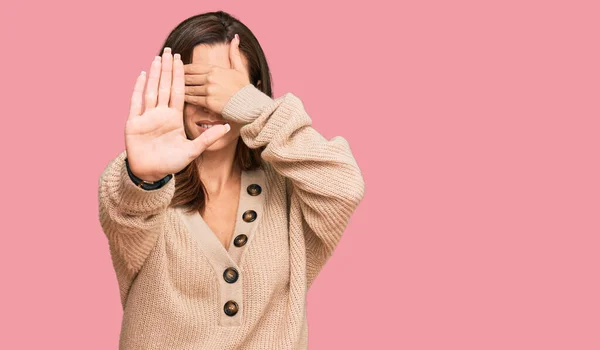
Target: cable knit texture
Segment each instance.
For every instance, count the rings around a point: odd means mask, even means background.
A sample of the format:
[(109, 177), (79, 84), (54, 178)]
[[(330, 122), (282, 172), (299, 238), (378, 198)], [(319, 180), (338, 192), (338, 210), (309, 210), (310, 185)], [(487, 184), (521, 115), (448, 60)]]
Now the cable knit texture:
[[(364, 181), (347, 141), (340, 135), (327, 140), (311, 126), (312, 122), (299, 98), (289, 92), (274, 100), (250, 84), (238, 91), (227, 104), (222, 114), (225, 119), (244, 124), (240, 131), (242, 140), (251, 148), (266, 146), (261, 155), (266, 165), (261, 169), (243, 172), (234, 237), (247, 237), (245, 244), (233, 244), (226, 250), (199, 214), (184, 214), (182, 209), (169, 206), (175, 192), (176, 176), (160, 189), (147, 191), (135, 186), (127, 174), (124, 150), (109, 163), (99, 179), (99, 219), (107, 239), (120, 291), (123, 315), (119, 346), (120, 350), (147, 349), (308, 349), (308, 327), (306, 315), (306, 293), (339, 242), (352, 214), (364, 196)], [(224, 268), (236, 269), (240, 277), (233, 283), (224, 280)], [(237, 306), (235, 315), (226, 315), (224, 302), (233, 300)], [(248, 185), (258, 185), (263, 190), (251, 193)], [(255, 216), (253, 221), (247, 214), (252, 210)]]

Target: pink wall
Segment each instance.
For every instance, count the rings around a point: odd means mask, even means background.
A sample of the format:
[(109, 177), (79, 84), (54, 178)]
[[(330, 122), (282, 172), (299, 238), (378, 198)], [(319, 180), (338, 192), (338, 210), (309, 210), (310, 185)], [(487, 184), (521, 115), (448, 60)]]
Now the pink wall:
[(117, 349), (122, 311), (106, 240), (99, 226), (97, 208), (97, 181), (107, 162), (124, 148), (123, 130), (135, 77), (150, 63), (169, 31), (182, 20), (197, 13), (221, 9), (241, 18), (258, 36), (271, 65), (276, 97), (290, 91), (302, 99), (316, 129), (329, 138), (340, 134), (349, 141), (366, 180), (366, 194), (335, 254), (309, 293), (310, 349), (599, 349), (600, 177), (599, 157), (600, 97), (599, 7), (597, 1), (476, 1), (386, 1), (351, 2), (215, 1), (139, 2), (132, 1), (11, 3), (0, 11), (2, 39), (3, 197), (1, 274), (2, 349)]

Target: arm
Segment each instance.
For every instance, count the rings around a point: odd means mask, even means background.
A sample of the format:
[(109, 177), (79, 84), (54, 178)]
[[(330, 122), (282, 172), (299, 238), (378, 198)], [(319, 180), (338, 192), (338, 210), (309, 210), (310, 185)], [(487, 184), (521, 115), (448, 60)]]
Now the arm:
[[(296, 225), (304, 231), (307, 253), (307, 284), (311, 284), (335, 249), (348, 223), (350, 217), (364, 195), (364, 181), (347, 141), (338, 135), (328, 141), (311, 126), (312, 120), (307, 114), (300, 99), (290, 93), (274, 100), (249, 83), (238, 92), (227, 102), (222, 115), (244, 125), (240, 131), (243, 141), (251, 148), (265, 147), (261, 157), (270, 164), (274, 170), (285, 178), (291, 197), (291, 225)], [(300, 219), (294, 216), (295, 211), (299, 213)]]
[[(124, 151), (108, 164), (101, 176), (99, 182), (99, 218), (101, 226), (108, 240), (113, 261), (122, 292), (124, 287), (128, 289), (131, 282), (143, 264), (147, 256), (154, 246), (159, 233), (164, 224), (167, 208), (175, 192), (175, 183), (174, 178), (169, 181), (161, 188), (154, 190), (145, 190), (137, 187), (129, 176), (125, 165), (126, 151)], [(121, 283), (125, 281), (129, 281), (125, 286)]]

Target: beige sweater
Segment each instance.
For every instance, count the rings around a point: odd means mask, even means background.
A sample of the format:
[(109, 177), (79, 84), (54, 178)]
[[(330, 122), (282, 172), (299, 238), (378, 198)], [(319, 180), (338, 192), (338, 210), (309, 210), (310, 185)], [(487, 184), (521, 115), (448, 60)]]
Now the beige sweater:
[(364, 181), (347, 141), (339, 135), (328, 140), (314, 129), (300, 99), (290, 92), (274, 100), (250, 84), (233, 96), (222, 113), (224, 118), (243, 124), (240, 136), (251, 149), (266, 145), (262, 155), (266, 165), (264, 169), (243, 172), (237, 220), (231, 246), (226, 250), (198, 213), (190, 215), (177, 208), (168, 207), (175, 190), (175, 177), (159, 190), (147, 191), (136, 187), (128, 176), (124, 163), (125, 151), (112, 160), (102, 174), (99, 183), (99, 219), (108, 242), (119, 286), (123, 312), (119, 349), (279, 349), (307, 349), (308, 329), (306, 314), (306, 292), (336, 247), (352, 214), (364, 195)]

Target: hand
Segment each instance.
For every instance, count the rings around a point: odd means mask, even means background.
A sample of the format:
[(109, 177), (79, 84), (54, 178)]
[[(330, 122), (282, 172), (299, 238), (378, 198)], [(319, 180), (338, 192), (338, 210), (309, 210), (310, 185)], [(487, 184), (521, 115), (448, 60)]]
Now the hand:
[[(143, 93), (147, 75), (143, 71), (137, 79), (131, 101), (130, 112), (125, 129), (126, 152), (131, 171), (138, 177), (147, 181), (156, 181), (170, 174), (179, 172), (195, 159), (207, 148), (225, 134), (230, 129), (229, 125), (218, 125), (207, 130), (194, 140), (188, 140), (185, 132), (183, 119), (184, 97), (184, 73), (183, 64), (178, 53), (172, 56), (170, 48), (165, 48), (162, 56), (156, 56), (151, 66), (145, 96)], [(142, 115), (142, 99), (145, 105), (145, 109)]]
[(231, 42), (229, 54), (232, 69), (224, 68), (212, 65), (200, 64), (190, 64), (184, 65), (185, 79), (185, 102), (205, 107), (214, 112), (221, 115), (224, 108), (231, 97), (243, 87), (250, 83), (249, 74), (242, 60), (239, 48), (239, 37), (236, 33), (235, 37)]

